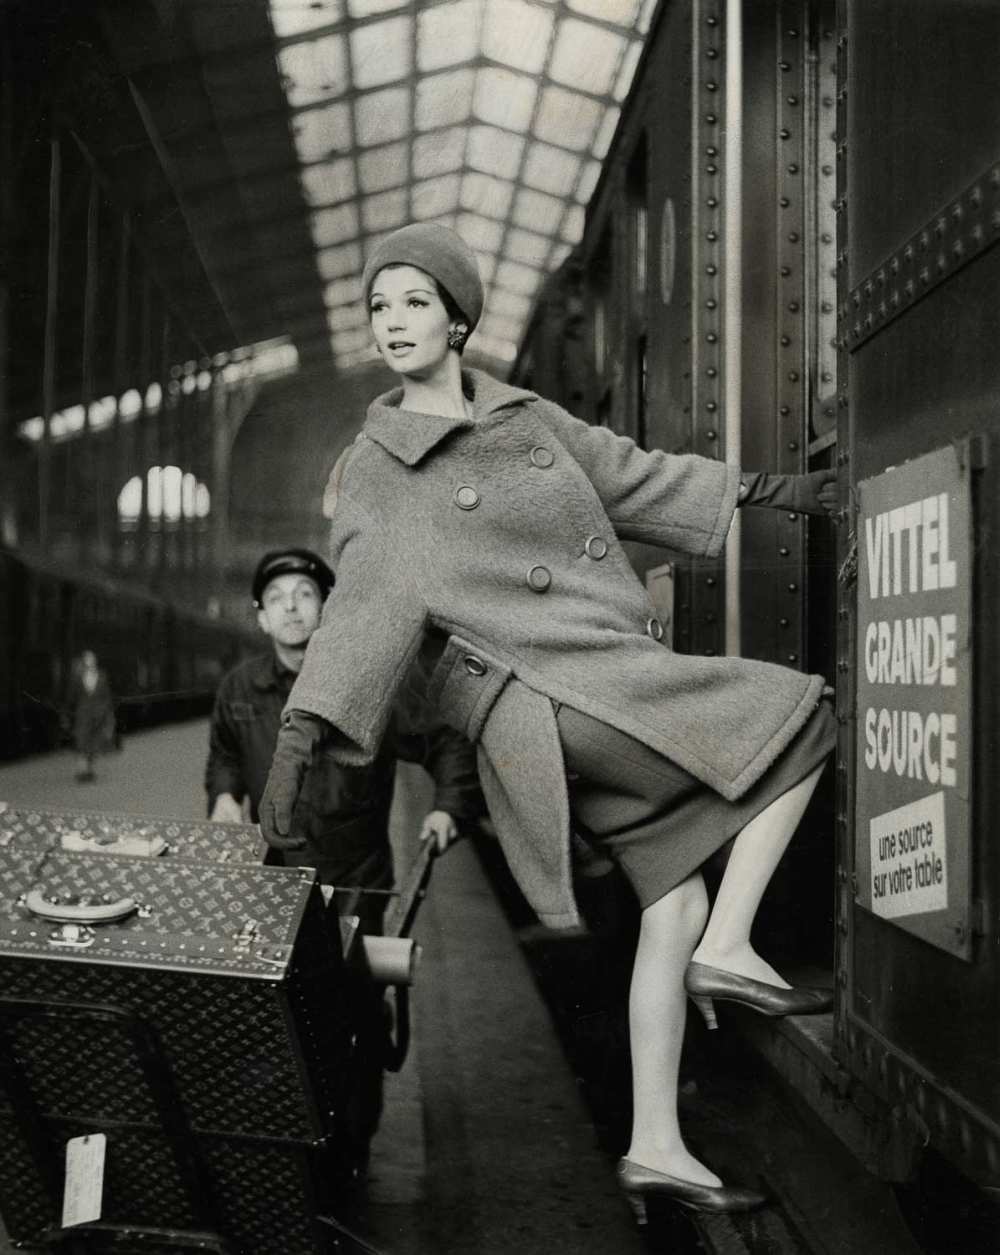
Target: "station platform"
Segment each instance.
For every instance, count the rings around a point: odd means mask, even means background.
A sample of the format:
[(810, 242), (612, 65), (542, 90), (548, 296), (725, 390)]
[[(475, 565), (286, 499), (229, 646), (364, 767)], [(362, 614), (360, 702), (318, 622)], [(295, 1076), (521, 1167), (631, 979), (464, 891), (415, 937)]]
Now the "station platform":
[[(409, 1057), (400, 1073), (387, 1075), (383, 1118), (373, 1145), (367, 1192), (346, 1222), (373, 1255), (534, 1255), (825, 1255), (924, 1255), (903, 1227), (890, 1189), (872, 1178), (794, 1096), (769, 1065), (769, 1053), (754, 1036), (801, 1032), (795, 1021), (775, 1022), (725, 1008), (719, 1034), (691, 1025), (682, 1068), (681, 1117), (690, 1145), (728, 1179), (765, 1189), (773, 1204), (745, 1216), (697, 1215), (669, 1205), (651, 1206), (649, 1228), (638, 1233), (614, 1183), (614, 1162), (627, 1137), (627, 1043), (618, 1000), (627, 985), (627, 963), (611, 962), (601, 938), (542, 930), (515, 901), (499, 854), (462, 840), (438, 861), (413, 932), (423, 951), (411, 1000), (412, 1033)], [(121, 751), (98, 760), (96, 782), (77, 783), (75, 756), (64, 751), (0, 766), (0, 803), (49, 809), (84, 809), (194, 819), (204, 816), (203, 778), (208, 722), (200, 720), (131, 735)], [(399, 882), (416, 852), (415, 834), (431, 799), (430, 780), (413, 764), (399, 764), (391, 828)], [(982, 1255), (979, 1246), (958, 1244), (951, 1251)], [(13, 1251), (0, 1234), (0, 1255)]]
[[(614, 1159), (598, 1145), (595, 1131), (517, 937), (501, 910), (473, 847), (461, 841), (439, 860), (413, 932), (424, 950), (412, 996), (412, 1042), (403, 1071), (387, 1077), (383, 1122), (373, 1144), (367, 1204), (359, 1214), (357, 1233), (377, 1255), (505, 1255), (514, 1250), (549, 1255), (627, 1255), (649, 1249), (637, 1233), (614, 1184)], [(51, 809), (88, 809), (193, 819), (204, 816), (203, 771), (208, 739), (208, 722), (201, 720), (130, 735), (119, 752), (99, 759), (94, 783), (76, 783), (74, 755), (61, 752), (0, 766), (0, 802)], [(413, 854), (414, 835), (430, 799), (429, 781), (416, 766), (400, 764), (391, 826), (399, 880)]]

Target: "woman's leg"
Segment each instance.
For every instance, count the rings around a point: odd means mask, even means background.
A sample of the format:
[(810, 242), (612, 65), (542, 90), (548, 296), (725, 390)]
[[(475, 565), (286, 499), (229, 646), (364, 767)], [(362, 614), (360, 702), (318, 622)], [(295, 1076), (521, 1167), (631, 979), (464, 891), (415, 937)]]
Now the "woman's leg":
[(707, 897), (702, 877), (697, 872), (643, 911), (630, 989), (629, 1014), (633, 1083), (633, 1133), (627, 1157), (634, 1162), (680, 1178), (709, 1185), (719, 1185), (719, 1179), (687, 1151), (680, 1134), (677, 1110), (677, 1083), (686, 1012), (686, 996), (683, 984), (684, 972), (707, 919)]
[(774, 801), (744, 827), (736, 837), (705, 931), (693, 955), (694, 961), (786, 988), (787, 984), (770, 965), (754, 952), (750, 943), (750, 930), (763, 893), (807, 806), (823, 768), (822, 763), (812, 773)]

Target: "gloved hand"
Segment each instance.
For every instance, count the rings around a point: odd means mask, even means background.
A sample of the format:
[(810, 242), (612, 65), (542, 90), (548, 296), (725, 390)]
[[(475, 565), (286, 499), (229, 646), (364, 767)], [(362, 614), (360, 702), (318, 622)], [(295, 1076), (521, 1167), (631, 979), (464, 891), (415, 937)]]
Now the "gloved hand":
[(786, 475), (763, 473), (744, 473), (741, 478), (741, 486), (738, 505), (757, 505), (811, 514), (833, 516), (838, 508), (837, 475), (834, 470), (825, 469), (801, 475)]
[(283, 719), (265, 789), (258, 809), (261, 834), (270, 847), (280, 850), (295, 850), (305, 848), (305, 839), (291, 836), (292, 817), (305, 775), (312, 761), (315, 748), (329, 731), (329, 724), (318, 716), (300, 710), (291, 710)]

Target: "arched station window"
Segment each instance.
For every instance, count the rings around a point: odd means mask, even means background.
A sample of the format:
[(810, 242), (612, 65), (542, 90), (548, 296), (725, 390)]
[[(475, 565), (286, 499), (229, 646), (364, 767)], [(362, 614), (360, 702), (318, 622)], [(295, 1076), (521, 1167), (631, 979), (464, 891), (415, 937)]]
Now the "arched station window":
[(123, 487), (118, 496), (118, 518), (122, 530), (131, 531), (137, 527), (143, 511), (144, 486), (146, 513), (153, 526), (177, 524), (181, 519), (204, 519), (210, 514), (211, 498), (209, 489), (190, 472), (185, 472), (177, 465), (157, 466), (149, 467), (145, 477), (133, 476)]

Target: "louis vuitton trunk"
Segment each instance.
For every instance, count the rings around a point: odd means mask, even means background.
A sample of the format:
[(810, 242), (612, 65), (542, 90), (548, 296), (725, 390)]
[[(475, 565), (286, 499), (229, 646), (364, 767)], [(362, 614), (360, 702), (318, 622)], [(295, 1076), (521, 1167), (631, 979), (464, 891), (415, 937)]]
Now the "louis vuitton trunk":
[(52, 811), (12, 806), (0, 800), (0, 848), (27, 850), (44, 849), (173, 858), (190, 858), (221, 863), (262, 864), (268, 849), (255, 825), (151, 818), (115, 813), (75, 811)]
[(38, 1243), (59, 1213), (66, 1140), (100, 1132), (107, 1138), (102, 1220), (112, 1224), (221, 1231), (234, 1252), (310, 1255), (327, 1247), (317, 1230), (316, 1209), (328, 1208), (344, 1065), (352, 1037), (340, 945), (311, 870), (8, 847), (0, 851), (0, 1121), (13, 1134), (0, 1139), (0, 1210), (12, 1239)]

